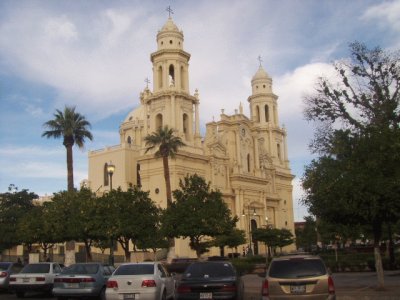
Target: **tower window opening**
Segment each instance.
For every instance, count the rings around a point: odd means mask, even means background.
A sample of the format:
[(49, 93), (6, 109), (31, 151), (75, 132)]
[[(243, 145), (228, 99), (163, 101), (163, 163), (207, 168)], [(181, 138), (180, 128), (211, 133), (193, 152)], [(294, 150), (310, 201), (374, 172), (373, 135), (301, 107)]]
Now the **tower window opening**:
[(281, 146), (278, 142), (277, 147), (277, 155), (280, 160), (281, 158)]
[(162, 66), (161, 65), (158, 69), (157, 74), (158, 72), (158, 87), (161, 88), (163, 87), (162, 72), (163, 74), (162, 70)]
[(263, 85), (264, 90), (266, 87), (266, 85)]
[(183, 114), (183, 131), (185, 135), (185, 138), (188, 139), (189, 137), (189, 132), (188, 128), (189, 126), (189, 119), (187, 114), (185, 114), (187, 113)]
[(173, 42), (174, 41), (170, 40), (169, 43), (172, 44)]
[(161, 129), (163, 126), (163, 118), (162, 114), (157, 114), (156, 119), (156, 130)]
[(250, 162), (250, 154), (247, 154), (247, 171), (250, 172), (251, 171)]
[(108, 186), (109, 184), (109, 176), (107, 168), (108, 170), (108, 164), (106, 163), (104, 164), (103, 173), (103, 177), (104, 179), (103, 184), (104, 186)]
[(265, 121), (268, 122), (269, 122), (269, 109), (268, 105), (265, 105), (264, 109), (265, 111)]
[(175, 77), (174, 66), (171, 64), (169, 67), (169, 86), (174, 86), (175, 84)]
[(259, 106), (256, 106), (256, 122), (260, 122), (260, 111)]
[(130, 146), (132, 142), (132, 140), (130, 136), (129, 136), (128, 135), (127, 142)]

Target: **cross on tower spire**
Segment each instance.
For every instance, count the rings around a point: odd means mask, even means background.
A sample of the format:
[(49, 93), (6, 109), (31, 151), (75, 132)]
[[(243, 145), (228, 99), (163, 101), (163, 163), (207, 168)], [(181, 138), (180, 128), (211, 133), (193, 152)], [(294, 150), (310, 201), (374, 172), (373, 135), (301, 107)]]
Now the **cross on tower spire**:
[(144, 80), (146, 84), (146, 88), (148, 89), (148, 85), (150, 82), (151, 81), (147, 78), (144, 79), (146, 80)]
[(259, 55), (257, 59), (258, 59), (259, 63), (260, 68), (262, 64), (262, 60), (263, 61), (261, 56)]
[(166, 12), (167, 10), (169, 14), (169, 18), (171, 18), (171, 14), (173, 14), (173, 11), (169, 5), (166, 10)]

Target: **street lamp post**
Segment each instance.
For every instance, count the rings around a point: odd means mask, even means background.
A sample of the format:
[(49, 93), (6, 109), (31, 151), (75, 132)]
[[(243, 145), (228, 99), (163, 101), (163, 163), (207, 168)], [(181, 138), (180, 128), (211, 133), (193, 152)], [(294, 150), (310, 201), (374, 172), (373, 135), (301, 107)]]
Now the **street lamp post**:
[[(111, 234), (110, 241), (110, 252), (109, 261), (109, 265), (113, 266), (114, 264), (114, 240)], [(110, 180), (110, 191), (112, 191), (112, 177), (114, 173), (115, 169), (115, 165), (113, 165), (111, 161), (110, 162), (107, 166), (107, 170)]]

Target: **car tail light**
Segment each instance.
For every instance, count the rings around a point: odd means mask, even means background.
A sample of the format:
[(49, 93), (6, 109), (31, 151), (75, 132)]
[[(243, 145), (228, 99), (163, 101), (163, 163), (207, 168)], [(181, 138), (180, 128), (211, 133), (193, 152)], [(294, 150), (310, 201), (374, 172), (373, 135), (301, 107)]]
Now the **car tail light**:
[(107, 280), (107, 288), (112, 288), (116, 289), (118, 288), (118, 284), (117, 281), (113, 280), (109, 280), (108, 282)]
[(236, 285), (234, 284), (227, 284), (223, 286), (221, 290), (221, 291), (228, 292), (236, 292)]
[(3, 271), (1, 272), (0, 273), (0, 278), (5, 277), (7, 276), (7, 272)]
[(177, 289), (177, 293), (182, 294), (186, 293), (190, 293), (191, 292), (191, 288), (189, 286), (185, 285), (179, 285)]
[(153, 280), (143, 280), (142, 283), (141, 287), (156, 287), (156, 282)]
[(329, 294), (335, 294), (335, 290), (334, 283), (332, 277), (329, 276), (328, 279), (328, 288)]
[(36, 277), (36, 281), (38, 282), (42, 282), (45, 281), (45, 277)]
[(265, 279), (262, 286), (262, 299), (267, 299), (265, 298), (269, 296), (269, 283), (267, 279)]
[(12, 282), (16, 282), (16, 278), (14, 277), (10, 277), (9, 281)]
[(82, 282), (87, 283), (93, 282), (96, 282), (95, 278), (91, 277), (87, 278), (83, 278), (78, 281)]

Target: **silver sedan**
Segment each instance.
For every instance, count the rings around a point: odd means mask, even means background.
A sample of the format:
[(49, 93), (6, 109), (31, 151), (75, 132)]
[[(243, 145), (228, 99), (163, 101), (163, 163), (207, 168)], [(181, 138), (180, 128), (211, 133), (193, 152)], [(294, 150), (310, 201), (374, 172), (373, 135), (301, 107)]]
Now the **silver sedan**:
[(106, 296), (106, 300), (153, 300), (174, 299), (175, 282), (173, 278), (166, 270), (162, 264), (158, 262), (145, 262), (141, 263), (128, 263), (120, 265), (109, 279), (107, 283)]

